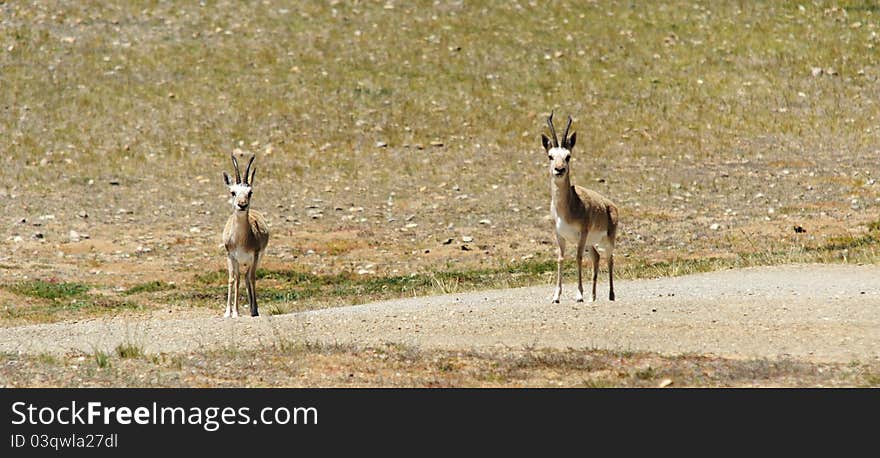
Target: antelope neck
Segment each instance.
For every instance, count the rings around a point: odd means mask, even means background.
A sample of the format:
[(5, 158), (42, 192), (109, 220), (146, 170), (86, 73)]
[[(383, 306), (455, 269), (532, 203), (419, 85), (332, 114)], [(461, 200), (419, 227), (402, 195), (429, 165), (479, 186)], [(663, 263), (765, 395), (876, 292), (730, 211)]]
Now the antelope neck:
[(551, 188), (553, 201), (558, 205), (567, 205), (571, 190), (570, 177), (567, 171), (562, 180), (551, 176)]

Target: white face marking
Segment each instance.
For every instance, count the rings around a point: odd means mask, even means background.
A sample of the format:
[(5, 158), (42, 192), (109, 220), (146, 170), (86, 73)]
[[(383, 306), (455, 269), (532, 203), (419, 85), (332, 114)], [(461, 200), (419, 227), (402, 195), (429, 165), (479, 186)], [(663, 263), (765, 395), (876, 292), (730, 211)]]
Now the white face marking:
[(249, 202), (252, 192), (252, 188), (248, 185), (242, 183), (240, 184), (235, 184), (228, 186), (230, 197), (230, 202), (234, 208), (242, 210), (247, 208), (249, 206)]
[(550, 174), (555, 177), (560, 178), (565, 176), (569, 169), (569, 163), (571, 156), (570, 150), (560, 147), (553, 147), (548, 152), (550, 163)]

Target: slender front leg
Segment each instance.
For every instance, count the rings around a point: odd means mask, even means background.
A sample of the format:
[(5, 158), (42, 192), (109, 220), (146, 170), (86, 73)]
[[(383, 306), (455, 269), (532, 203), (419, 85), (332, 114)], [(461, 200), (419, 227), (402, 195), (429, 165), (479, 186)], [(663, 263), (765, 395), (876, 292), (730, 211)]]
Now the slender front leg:
[(255, 317), (259, 315), (258, 310), (255, 286), (256, 261), (250, 268), (247, 274), (247, 283), (251, 316)]
[(576, 302), (583, 302), (584, 298), (583, 297), (582, 270), (582, 260), (585, 246), (586, 238), (582, 236), (579, 241), (577, 248), (577, 253), (576, 260), (577, 264), (578, 282), (578, 292), (576, 298)]
[(564, 255), (565, 247), (565, 239), (558, 234), (556, 236), (558, 248), (557, 267), (557, 284), (556, 288), (555, 293), (552, 300), (555, 303), (559, 303), (560, 298), (562, 290), (562, 272)]
[(614, 302), (615, 296), (613, 282), (613, 254), (609, 249), (609, 257), (608, 261), (609, 273), (609, 281), (610, 287), (609, 300)]
[(595, 302), (597, 297), (596, 289), (597, 287), (597, 281), (599, 266), (600, 256), (598, 252), (595, 247), (590, 247), (590, 255), (592, 263), (593, 274), (592, 281), (592, 285), (591, 302)]
[(239, 315), (238, 312), (240, 293), (240, 267), (237, 261), (233, 263), (234, 267), (234, 299), (232, 313), (232, 318), (238, 318)]
[(234, 269), (233, 262), (234, 262), (231, 258), (227, 258), (228, 278), (228, 289), (226, 309), (225, 308), (224, 318), (229, 318), (231, 315), (232, 306), (233, 302), (233, 295)]

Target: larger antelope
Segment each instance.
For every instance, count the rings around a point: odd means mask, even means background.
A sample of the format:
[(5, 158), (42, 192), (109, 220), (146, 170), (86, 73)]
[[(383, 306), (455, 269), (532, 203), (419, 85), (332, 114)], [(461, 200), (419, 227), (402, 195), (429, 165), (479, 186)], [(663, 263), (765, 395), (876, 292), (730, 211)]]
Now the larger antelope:
[(256, 156), (251, 156), (242, 181), (236, 154), (242, 154), (237, 149), (231, 154), (236, 179), (233, 184), (227, 172), (223, 172), (224, 181), (230, 194), (230, 201), (233, 207), (233, 213), (227, 220), (223, 234), (223, 241), (227, 251), (228, 281), (228, 292), (226, 309), (224, 317), (238, 318), (239, 289), (241, 268), (244, 268), (251, 316), (259, 316), (255, 288), (256, 272), (258, 263), (268, 244), (269, 234), (265, 220), (259, 212), (249, 209), (255, 173), (255, 168), (251, 168)]
[(618, 210), (613, 202), (596, 192), (579, 186), (572, 186), (570, 178), (570, 167), (571, 153), (576, 141), (576, 133), (568, 134), (572, 121), (570, 115), (560, 144), (553, 123), (552, 112), (547, 121), (553, 140), (542, 133), (542, 143), (548, 156), (551, 188), (551, 214), (555, 227), (555, 236), (558, 248), (557, 267), (557, 284), (553, 299), (553, 303), (559, 303), (562, 289), (562, 276), (563, 259), (567, 242), (577, 244), (578, 289), (577, 302), (583, 302), (582, 261), (584, 250), (588, 249), (592, 264), (593, 273), (591, 302), (596, 300), (596, 288), (600, 257), (599, 250), (607, 254), (609, 274), (610, 300), (615, 300), (613, 284), (613, 253), (618, 222)]

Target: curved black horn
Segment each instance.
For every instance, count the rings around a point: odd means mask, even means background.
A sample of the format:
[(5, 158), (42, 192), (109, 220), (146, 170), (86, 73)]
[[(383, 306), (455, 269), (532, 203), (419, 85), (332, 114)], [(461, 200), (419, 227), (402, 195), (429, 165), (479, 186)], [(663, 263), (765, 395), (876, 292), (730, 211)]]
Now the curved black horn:
[(251, 168), (252, 163), (254, 162), (255, 156), (256, 155), (252, 155), (248, 163), (245, 173), (244, 185), (248, 185), (249, 175)]
[(553, 117), (553, 111), (551, 111), (551, 113), (549, 117), (548, 118), (547, 122), (550, 129), (553, 137), (554, 147), (559, 147), (559, 143), (557, 135), (552, 121)]
[(238, 163), (235, 157), (234, 151), (231, 155), (232, 160), (234, 168), (236, 180), (236, 184), (240, 184), (241, 182), (241, 177), (239, 168)]
[(567, 125), (564, 132), (563, 137), (563, 146), (564, 148), (568, 148), (569, 141), (568, 140), (568, 135), (570, 127), (572, 123), (572, 118), (569, 114)]

